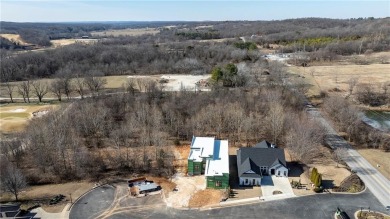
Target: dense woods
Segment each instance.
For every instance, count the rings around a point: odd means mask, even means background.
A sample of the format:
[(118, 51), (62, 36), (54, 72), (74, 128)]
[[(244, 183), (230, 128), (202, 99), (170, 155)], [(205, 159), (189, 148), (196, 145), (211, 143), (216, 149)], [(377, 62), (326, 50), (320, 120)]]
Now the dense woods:
[(91, 45), (74, 45), (42, 52), (31, 52), (5, 58), (1, 60), (1, 77), (2, 81), (10, 81), (49, 77), (64, 72), (76, 75), (85, 75), (89, 72), (94, 71), (99, 71), (102, 75), (145, 74), (164, 74), (168, 73), (173, 74), (177, 73), (192, 74), (203, 74), (208, 73), (213, 66), (221, 63), (234, 62), (238, 62), (243, 60), (258, 61), (261, 55), (258, 51), (244, 51), (225, 44), (191, 43), (186, 43), (166, 44), (161, 46), (157, 46), (149, 44), (137, 45), (139, 44), (125, 46), (119, 45), (105, 44), (108, 42), (102, 42), (101, 44)]

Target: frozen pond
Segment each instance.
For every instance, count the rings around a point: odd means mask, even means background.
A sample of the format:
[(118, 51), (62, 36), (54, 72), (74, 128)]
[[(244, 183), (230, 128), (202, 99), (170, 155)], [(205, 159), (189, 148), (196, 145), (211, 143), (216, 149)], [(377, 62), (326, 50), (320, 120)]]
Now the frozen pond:
[(365, 116), (363, 117), (363, 121), (371, 126), (375, 128), (383, 131), (390, 132), (390, 112), (382, 111), (375, 111), (371, 110), (365, 112)]

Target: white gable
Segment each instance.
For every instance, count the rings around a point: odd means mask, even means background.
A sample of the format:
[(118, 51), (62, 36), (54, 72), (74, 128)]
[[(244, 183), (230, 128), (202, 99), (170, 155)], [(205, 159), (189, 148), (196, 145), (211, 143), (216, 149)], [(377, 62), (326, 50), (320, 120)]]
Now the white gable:
[(249, 173), (247, 174), (252, 173), (256, 173), (254, 171), (250, 170), (249, 170), (244, 173)]

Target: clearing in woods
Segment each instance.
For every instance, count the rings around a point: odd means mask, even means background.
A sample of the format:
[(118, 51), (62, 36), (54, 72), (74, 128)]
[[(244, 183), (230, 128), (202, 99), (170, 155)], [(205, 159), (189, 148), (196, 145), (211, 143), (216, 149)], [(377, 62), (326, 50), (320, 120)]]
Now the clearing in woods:
[(104, 36), (104, 37), (108, 36), (112, 36), (116, 37), (121, 36), (140, 36), (146, 34), (152, 34), (154, 35), (160, 32), (161, 31), (155, 28), (143, 28), (133, 29), (127, 28), (129, 29), (108, 30), (104, 31), (95, 31), (91, 32), (91, 35), (94, 36)]
[(21, 38), (19, 34), (0, 34), (0, 37), (2, 37), (8, 40), (13, 42), (18, 43), (21, 45), (28, 45), (28, 43), (27, 43)]
[(24, 104), (9, 104), (7, 105), (0, 106), (0, 133), (9, 133), (13, 132), (22, 131), (28, 123), (30, 119), (34, 117), (33, 113), (38, 112), (43, 112), (40, 114), (44, 114), (44, 113), (54, 109), (59, 105), (46, 105)]
[[(158, 82), (162, 79), (166, 80), (167, 83), (164, 83), (165, 91), (180, 91), (182, 87), (188, 90), (195, 90), (195, 83), (199, 81), (203, 81), (205, 82), (212, 76), (207, 74), (203, 75), (187, 75), (173, 74), (171, 75), (129, 75), (111, 76), (107, 76), (101, 77), (107, 80), (107, 84), (105, 85), (105, 89), (119, 89), (126, 85), (126, 81), (130, 79), (143, 79)], [(8, 99), (9, 97), (5, 83), (0, 83), (0, 98), (4, 98)], [(49, 86), (55, 80), (51, 79), (40, 79), (36, 80), (44, 83)], [(23, 98), (18, 92), (16, 87), (14, 87), (13, 92), (13, 98)], [(46, 98), (55, 98), (55, 95), (51, 92), (49, 92), (44, 96), (43, 101), (47, 100)], [(22, 83), (20, 82), (11, 82), (12, 85), (16, 86)], [(202, 91), (206, 91), (210, 88), (206, 87), (201, 87)], [(135, 87), (139, 90), (137, 82), (135, 83)], [(74, 91), (72, 97), (78, 96)], [(36, 97), (32, 91), (32, 97), (34, 98)]]
[(52, 42), (52, 47), (59, 47), (73, 44), (77, 43), (84, 44), (92, 44), (97, 42), (99, 40), (95, 39), (58, 39), (56, 40), (50, 40), (51, 44)]

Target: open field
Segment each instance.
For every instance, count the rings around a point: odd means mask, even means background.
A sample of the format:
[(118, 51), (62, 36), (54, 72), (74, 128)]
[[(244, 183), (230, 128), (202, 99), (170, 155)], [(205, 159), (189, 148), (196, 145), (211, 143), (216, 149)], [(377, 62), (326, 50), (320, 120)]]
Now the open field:
[[(171, 75), (136, 75), (106, 76), (102, 77), (107, 80), (107, 84), (105, 85), (105, 89), (117, 89), (121, 88), (125, 85), (127, 80), (132, 78), (135, 79), (143, 79), (150, 80), (154, 81), (158, 83), (162, 78), (168, 82), (163, 84), (166, 91), (179, 91), (183, 87), (190, 91), (194, 91), (195, 87), (195, 83), (199, 81), (206, 81), (212, 76), (207, 74), (203, 75), (185, 75), (173, 74)], [(6, 85), (2, 83), (0, 86), (0, 99), (4, 98), (8, 99), (9, 97), (6, 89)], [(18, 92), (16, 87), (13, 90), (13, 98), (23, 98)], [(52, 83), (53, 79), (40, 79), (39, 81), (48, 84)], [(45, 102), (45, 98), (56, 98), (51, 92), (48, 92), (43, 99)], [(10, 83), (16, 86), (21, 83), (22, 82), (12, 82)], [(31, 97), (35, 98), (35, 95), (31, 91)], [(73, 93), (72, 97), (79, 96), (75, 93)], [(200, 88), (204, 91), (208, 90), (208, 88)], [(134, 85), (139, 89), (137, 84)]]
[(116, 37), (121, 36), (140, 36), (146, 34), (152, 34), (154, 35), (160, 32), (160, 31), (155, 28), (143, 28), (133, 29), (127, 28), (129, 29), (108, 30), (104, 31), (97, 31), (91, 32), (91, 35), (94, 36), (112, 36)]
[(292, 66), (288, 67), (288, 70), (293, 73), (296, 73), (304, 77), (312, 86), (309, 91), (309, 95), (319, 95), (320, 91), (333, 92), (333, 90), (337, 88), (339, 90), (338, 93), (344, 96), (348, 94), (349, 87), (348, 82), (351, 78), (358, 78), (358, 84), (373, 84), (378, 86), (382, 83), (390, 81), (390, 70), (389, 72), (390, 65), (386, 64), (372, 64), (370, 65), (343, 65), (321, 66), (316, 66), (302, 67)]
[[(173, 74), (168, 75), (146, 75), (114, 76), (108, 76), (104, 77), (107, 81), (105, 88), (110, 89), (121, 88), (125, 84), (127, 80), (132, 79), (142, 79), (154, 81), (158, 83), (158, 82), (163, 79), (167, 81), (164, 84), (164, 90), (169, 91), (180, 91), (181, 88), (184, 88), (190, 91), (194, 91), (195, 87), (195, 83), (199, 81), (206, 81), (212, 76), (207, 74), (203, 75), (189, 75)], [(136, 88), (142, 90), (138, 86), (136, 82), (135, 84)], [(209, 90), (206, 88), (202, 88), (202, 90)]]
[(2, 37), (16, 43), (19, 43), (21, 45), (28, 45), (28, 43), (27, 43), (21, 38), (19, 34), (0, 34), (0, 37)]
[[(390, 180), (390, 152), (385, 152), (381, 150), (377, 149), (360, 149), (359, 148), (358, 153), (362, 155), (368, 162), (388, 179)], [(376, 167), (378, 163), (380, 167)]]
[(84, 44), (92, 44), (97, 42), (99, 40), (95, 39), (58, 39), (56, 40), (51, 40), (50, 42), (52, 43), (52, 47), (59, 47), (73, 44), (77, 43)]
[[(74, 201), (83, 194), (94, 187), (94, 183), (83, 181), (81, 182), (74, 182), (59, 184), (55, 184), (34, 186), (30, 186), (20, 193), (20, 200), (25, 201), (26, 207), (34, 205), (34, 203), (40, 203), (45, 211), (50, 212), (61, 212), (65, 205), (70, 202), (70, 194), (73, 202)], [(63, 201), (55, 205), (49, 205), (49, 200), (60, 194), (66, 196)], [(11, 194), (7, 193), (0, 193), (0, 202), (12, 201), (15, 199)]]
[(30, 119), (34, 117), (33, 114), (34, 112), (43, 111), (47, 111), (55, 109), (59, 105), (46, 105), (26, 104), (9, 104), (0, 106), (0, 132), (4, 133), (8, 133), (13, 132), (22, 131), (28, 123)]

